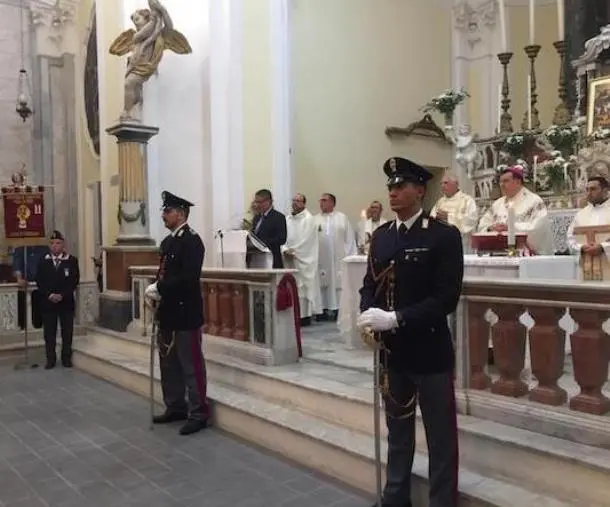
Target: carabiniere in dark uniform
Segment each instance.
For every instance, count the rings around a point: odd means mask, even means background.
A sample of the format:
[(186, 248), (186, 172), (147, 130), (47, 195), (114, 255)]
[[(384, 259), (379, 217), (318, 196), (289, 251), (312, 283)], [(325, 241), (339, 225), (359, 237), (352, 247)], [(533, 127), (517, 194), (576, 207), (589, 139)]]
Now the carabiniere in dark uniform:
[(458, 449), (455, 397), (453, 384), (454, 350), (446, 316), (454, 312), (461, 292), (463, 273), (463, 254), (460, 233), (455, 227), (431, 217), (420, 208), (426, 184), (433, 177), (426, 169), (406, 159), (392, 158), (384, 166), (392, 207), (397, 214), (397, 220), (386, 223), (375, 231), (371, 241), (367, 272), (360, 291), (361, 297), (359, 327), (373, 330), (382, 344), (382, 394), (385, 406), (388, 441), (387, 479), (383, 492), (383, 507), (411, 507), (410, 486), (415, 444), (415, 408), (419, 401), (427, 438), (429, 454), (430, 507), (457, 507)]
[(168, 192), (163, 192), (163, 218), (167, 227), (172, 231), (160, 244), (160, 266), (156, 282), (147, 289), (147, 296), (159, 300), (156, 314), (159, 330), (158, 342), (163, 396), (166, 407), (165, 413), (154, 418), (153, 422), (159, 424), (182, 420), (188, 420), (179, 432), (183, 435), (194, 433), (206, 427), (209, 415), (207, 396), (206, 371), (202, 350), (203, 303), (200, 281), (205, 250), (201, 238), (186, 222), (190, 208), (193, 204)]

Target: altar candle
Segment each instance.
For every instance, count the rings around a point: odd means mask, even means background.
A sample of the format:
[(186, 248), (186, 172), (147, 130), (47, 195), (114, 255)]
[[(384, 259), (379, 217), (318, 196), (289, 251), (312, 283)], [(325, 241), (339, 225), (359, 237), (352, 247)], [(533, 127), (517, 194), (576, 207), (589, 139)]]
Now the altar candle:
[(528, 130), (532, 130), (532, 98), (531, 79), (531, 75), (528, 75), (527, 80), (527, 106)]
[(564, 29), (565, 31), (564, 8), (564, 0), (557, 0), (558, 27), (558, 40), (563, 41), (565, 36)]
[[(504, 0), (498, 0), (499, 10), (500, 27), (501, 37), (501, 44), (502, 52), (507, 52), (507, 42), (506, 19), (505, 4)], [(557, 2), (561, 1), (563, 0), (559, 0)]]
[(563, 172), (564, 182), (566, 185), (568, 182), (568, 163), (565, 163), (563, 168)]
[(502, 111), (501, 107), (502, 103), (502, 87), (501, 83), (498, 87), (498, 98), (497, 119), (497, 132), (500, 133), (501, 131), (501, 119)]
[(516, 246), (515, 229), (516, 219), (514, 207), (511, 204), (508, 209), (507, 225), (508, 241), (508, 246)]
[(529, 0), (529, 42), (530, 46), (535, 44), (535, 15), (534, 0)]

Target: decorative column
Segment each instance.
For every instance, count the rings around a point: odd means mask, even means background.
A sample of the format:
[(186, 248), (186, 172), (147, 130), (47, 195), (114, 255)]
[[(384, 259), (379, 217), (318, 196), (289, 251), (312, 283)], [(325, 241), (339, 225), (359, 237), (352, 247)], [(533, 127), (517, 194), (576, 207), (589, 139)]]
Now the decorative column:
[(150, 236), (148, 216), (147, 189), (147, 145), (149, 140), (159, 132), (159, 128), (132, 123), (120, 123), (107, 129), (107, 133), (116, 137), (118, 145), (119, 193), (119, 203), (117, 215), (119, 226), (119, 233), (116, 241), (117, 245), (150, 245), (155, 243)]
[(566, 54), (565, 62), (566, 84), (568, 96), (569, 110), (573, 110), (577, 100), (575, 85), (576, 79), (575, 70), (570, 63), (582, 54), (585, 42), (599, 33), (601, 27), (610, 23), (610, 0), (565, 0), (565, 32)]
[(119, 230), (115, 246), (104, 246), (104, 271), (105, 289), (100, 298), (100, 324), (104, 327), (118, 331), (125, 331), (132, 319), (131, 308), (132, 290), (128, 267), (138, 265), (158, 265), (159, 259), (158, 249), (150, 236), (147, 194), (147, 149), (148, 141), (159, 132), (159, 128), (133, 123), (123, 122), (105, 130), (117, 139), (118, 147), (119, 201), (117, 215)]
[(271, 64), (272, 106), (271, 117), (273, 137), (272, 153), (273, 169), (273, 188), (275, 201), (282, 212), (286, 212), (293, 192), (292, 185), (291, 136), (291, 103), (289, 78), (290, 67), (289, 22), (290, 2), (286, 0), (270, 0), (270, 33)]

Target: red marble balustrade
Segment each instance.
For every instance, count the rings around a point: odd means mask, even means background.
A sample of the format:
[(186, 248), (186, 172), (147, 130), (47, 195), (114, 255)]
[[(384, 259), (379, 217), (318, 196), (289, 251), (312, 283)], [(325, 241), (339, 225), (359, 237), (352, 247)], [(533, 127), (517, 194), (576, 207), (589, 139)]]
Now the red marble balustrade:
[[(602, 330), (602, 325), (610, 316), (610, 306), (607, 302), (607, 290), (598, 284), (576, 283), (567, 285), (544, 283), (512, 283), (470, 279), (464, 282), (463, 296), (468, 305), (466, 329), (469, 353), (469, 388), (479, 390), (489, 390), (494, 394), (516, 398), (525, 397), (532, 401), (553, 406), (567, 405), (571, 410), (600, 415), (610, 412), (610, 401), (601, 390), (608, 381), (608, 363), (610, 359), (610, 337)], [(564, 373), (566, 333), (558, 324), (567, 306), (579, 329), (570, 337), (574, 378), (580, 389), (579, 393), (570, 398), (558, 382)], [(539, 383), (531, 389), (521, 379), (525, 361), (527, 331), (518, 318), (526, 308), (536, 323), (529, 333), (529, 344), (532, 374)], [(493, 344), (494, 366), (487, 368), (488, 356), (487, 352), (490, 335)], [(498, 316), (498, 321), (491, 327), (484, 318), (488, 308)], [(490, 380), (490, 372), (495, 381)]]

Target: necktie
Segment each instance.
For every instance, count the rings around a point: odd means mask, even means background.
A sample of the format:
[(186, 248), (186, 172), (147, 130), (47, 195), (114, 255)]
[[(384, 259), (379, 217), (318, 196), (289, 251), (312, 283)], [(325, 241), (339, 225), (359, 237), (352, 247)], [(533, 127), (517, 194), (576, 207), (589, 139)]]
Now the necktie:
[(256, 234), (257, 234), (261, 226), (264, 219), (265, 219), (265, 215), (261, 215), (260, 219), (259, 220), (256, 225), (254, 232)]
[(398, 230), (399, 234), (405, 234), (407, 231), (408, 230), (405, 224), (403, 223), (401, 223)]

